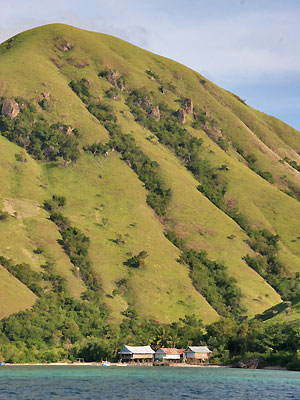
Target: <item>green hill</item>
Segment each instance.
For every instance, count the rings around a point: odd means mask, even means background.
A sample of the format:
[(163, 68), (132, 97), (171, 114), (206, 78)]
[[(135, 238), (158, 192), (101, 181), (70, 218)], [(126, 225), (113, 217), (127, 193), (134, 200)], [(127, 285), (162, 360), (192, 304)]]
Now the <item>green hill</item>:
[[(0, 45), (0, 90), (2, 106), (7, 99), (15, 100), (20, 113), (12, 119), (2, 116), (0, 127), (0, 207), (2, 211), (0, 245), (1, 266), (0, 293), (0, 318), (31, 307), (37, 298), (52, 290), (57, 276), (63, 277), (70, 296), (78, 300), (100, 291), (112, 324), (121, 322), (129, 309), (133, 309), (143, 318), (168, 323), (192, 314), (208, 323), (218, 320), (219, 316), (233, 313), (254, 316), (299, 293), (297, 275), (300, 271), (299, 225), (300, 211), (300, 133), (278, 120), (252, 109), (236, 96), (218, 87), (194, 71), (173, 61), (153, 54), (111, 36), (85, 31), (65, 25), (54, 24), (23, 32)], [(64, 196), (65, 205), (44, 206), (54, 196)], [(56, 277), (42, 276), (49, 266)], [(26, 267), (12, 268), (19, 264), (28, 264), (30, 268)]]

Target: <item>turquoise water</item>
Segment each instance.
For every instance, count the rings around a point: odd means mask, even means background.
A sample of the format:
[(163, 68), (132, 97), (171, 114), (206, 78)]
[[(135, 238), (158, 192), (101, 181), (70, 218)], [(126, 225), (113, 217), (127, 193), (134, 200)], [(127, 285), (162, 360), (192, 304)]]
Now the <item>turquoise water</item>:
[(88, 400), (92, 399), (111, 400), (117, 399), (138, 400), (175, 400), (200, 399), (219, 400), (252, 399), (256, 400), (283, 399), (295, 399), (300, 400), (300, 372), (256, 370), (246, 370), (222, 368), (130, 367), (119, 368), (115, 367), (73, 366), (47, 366), (43, 367), (35, 366), (6, 366), (0, 368), (0, 399), (19, 400), (57, 399)]

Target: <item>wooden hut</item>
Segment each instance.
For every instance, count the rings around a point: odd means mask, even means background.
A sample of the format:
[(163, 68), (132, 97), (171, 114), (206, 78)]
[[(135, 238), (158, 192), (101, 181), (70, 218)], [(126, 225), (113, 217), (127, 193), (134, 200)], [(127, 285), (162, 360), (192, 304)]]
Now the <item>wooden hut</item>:
[(155, 353), (150, 346), (151, 345), (145, 346), (132, 346), (124, 345), (122, 349), (118, 354), (121, 361), (126, 361), (126, 362), (134, 360), (137, 361), (145, 362), (146, 361), (151, 362)]
[(176, 348), (167, 348), (161, 347), (163, 348), (159, 348), (155, 353), (154, 357), (156, 361), (180, 361), (180, 354)]
[(213, 354), (211, 350), (204, 346), (191, 346), (187, 348), (184, 353), (184, 357), (188, 360), (196, 360), (205, 361), (209, 360), (212, 356)]

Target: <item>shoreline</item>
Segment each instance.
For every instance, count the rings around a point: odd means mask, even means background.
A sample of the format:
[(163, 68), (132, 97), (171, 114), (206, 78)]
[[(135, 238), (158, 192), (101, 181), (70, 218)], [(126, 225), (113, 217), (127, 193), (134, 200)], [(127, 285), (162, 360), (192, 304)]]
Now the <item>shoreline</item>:
[[(167, 365), (154, 365), (149, 363), (141, 364), (143, 363), (137, 364), (128, 364), (123, 366), (118, 363), (112, 363), (111, 361), (110, 366), (113, 367), (117, 367), (121, 368), (125, 367), (168, 367), (191, 368), (219, 368), (242, 369), (252, 369), (250, 368), (236, 368), (231, 366), (223, 365), (204, 364), (204, 365), (183, 364), (175, 363)], [(90, 367), (88, 366), (101, 367), (103, 362), (83, 362), (79, 363), (61, 362), (56, 363), (6, 363), (2, 367), (7, 367), (22, 366), (22, 367), (38, 366), (42, 367), (47, 366), (81, 366)], [(268, 366), (259, 369), (266, 370), (288, 370), (284, 367), (280, 366)], [(1, 365), (0, 369), (1, 370)]]
[[(55, 363), (6, 363), (2, 367), (9, 366), (98, 366), (102, 366), (102, 362), (83, 362), (79, 363), (61, 362)], [(155, 365), (148, 363), (139, 363), (133, 364), (127, 363), (126, 367), (177, 367), (208, 368), (231, 368), (230, 366), (218, 365), (211, 365), (207, 364), (202, 365), (184, 364), (175, 363), (167, 365)], [(120, 363), (116, 363), (110, 362), (110, 366), (124, 367), (126, 365), (120, 365)]]

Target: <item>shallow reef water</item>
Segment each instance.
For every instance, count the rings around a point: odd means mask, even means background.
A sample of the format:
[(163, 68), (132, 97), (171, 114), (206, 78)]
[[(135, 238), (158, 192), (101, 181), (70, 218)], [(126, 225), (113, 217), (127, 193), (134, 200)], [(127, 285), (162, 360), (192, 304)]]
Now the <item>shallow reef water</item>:
[(300, 372), (260, 370), (247, 370), (224, 368), (190, 368), (168, 367), (111, 367), (107, 368), (95, 366), (5, 366), (0, 368), (0, 399), (37, 400), (43, 399), (88, 400), (92, 399), (111, 400), (117, 399), (138, 400), (183, 400), (192, 399), (227, 400), (244, 399), (269, 400), (294, 399), (300, 400)]

